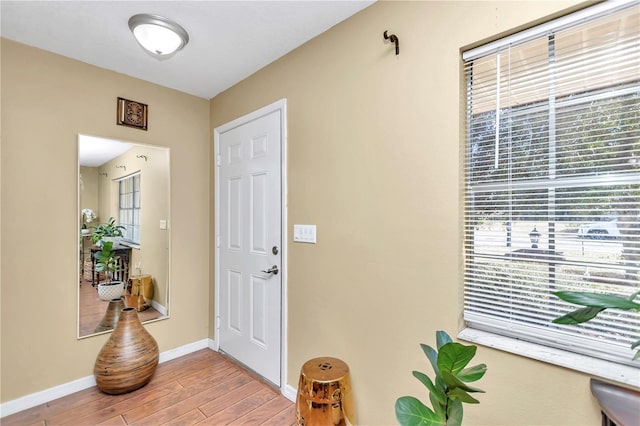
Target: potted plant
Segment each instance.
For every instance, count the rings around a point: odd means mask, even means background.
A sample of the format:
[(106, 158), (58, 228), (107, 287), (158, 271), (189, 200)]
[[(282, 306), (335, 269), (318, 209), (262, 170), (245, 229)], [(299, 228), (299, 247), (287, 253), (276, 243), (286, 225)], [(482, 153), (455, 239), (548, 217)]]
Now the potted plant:
[(395, 405), (396, 417), (401, 426), (457, 426), (461, 425), (463, 414), (462, 403), (480, 403), (469, 394), (484, 391), (470, 386), (466, 383), (476, 381), (483, 377), (487, 368), (485, 364), (481, 364), (467, 368), (468, 364), (475, 355), (477, 347), (473, 345), (466, 346), (453, 341), (447, 333), (439, 330), (436, 334), (437, 350), (425, 344), (421, 344), (422, 349), (429, 360), (435, 373), (435, 380), (431, 380), (427, 375), (418, 371), (413, 371), (413, 375), (428, 388), (432, 409), (416, 398), (411, 396), (405, 396), (398, 398)]
[(104, 241), (100, 251), (98, 251), (94, 254), (96, 262), (96, 271), (105, 273), (106, 281), (98, 284), (98, 295), (101, 300), (109, 301), (121, 297), (124, 291), (124, 281), (114, 281), (113, 278), (115, 272), (119, 270), (119, 256), (116, 255), (113, 249), (113, 242), (109, 241)]
[(122, 237), (124, 232), (121, 232), (127, 228), (123, 227), (125, 226), (117, 225), (114, 218), (111, 216), (107, 224), (101, 224), (96, 227), (93, 227), (93, 231), (92, 240), (94, 244), (100, 245), (100, 241), (111, 241), (117, 244), (117, 237)]
[(87, 223), (89, 223), (96, 219), (97, 217), (92, 209), (91, 209), (86, 208), (81, 211), (82, 220), (81, 235), (85, 235), (89, 233), (89, 229), (87, 227)]

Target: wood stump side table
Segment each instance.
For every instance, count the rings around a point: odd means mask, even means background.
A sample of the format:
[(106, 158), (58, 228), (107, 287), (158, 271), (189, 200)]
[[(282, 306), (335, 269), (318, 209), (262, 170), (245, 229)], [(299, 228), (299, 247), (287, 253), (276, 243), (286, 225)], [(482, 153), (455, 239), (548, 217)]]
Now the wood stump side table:
[(151, 275), (139, 275), (137, 276), (130, 276), (128, 279), (128, 283), (127, 287), (128, 293), (126, 297), (126, 306), (135, 308), (139, 312), (148, 309), (151, 305), (154, 293), (153, 282)]

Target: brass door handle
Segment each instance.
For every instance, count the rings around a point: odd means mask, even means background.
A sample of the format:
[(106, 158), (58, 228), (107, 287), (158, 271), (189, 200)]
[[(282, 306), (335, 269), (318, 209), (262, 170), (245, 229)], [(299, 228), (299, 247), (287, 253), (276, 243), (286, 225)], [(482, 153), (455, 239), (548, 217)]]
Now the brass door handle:
[(279, 271), (277, 265), (273, 265), (272, 267), (267, 270), (261, 270), (261, 272), (269, 274), (272, 274), (277, 275)]

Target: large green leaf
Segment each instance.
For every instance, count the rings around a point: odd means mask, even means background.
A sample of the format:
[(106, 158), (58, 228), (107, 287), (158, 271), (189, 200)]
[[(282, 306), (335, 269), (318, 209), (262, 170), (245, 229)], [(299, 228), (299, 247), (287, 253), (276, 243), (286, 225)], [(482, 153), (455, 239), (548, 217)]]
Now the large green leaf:
[(605, 308), (591, 307), (586, 307), (571, 312), (563, 316), (554, 319), (552, 322), (558, 324), (568, 324), (572, 325), (581, 323), (586, 322), (594, 318), (601, 312), (605, 310)]
[(418, 371), (413, 371), (412, 373), (414, 377), (415, 377), (427, 387), (428, 389), (435, 388), (435, 387), (430, 378), (423, 373)]
[(626, 310), (633, 309), (640, 310), (640, 304), (623, 297), (596, 293), (582, 292), (561, 291), (552, 293), (564, 301), (585, 306), (603, 308), (616, 308)]
[(97, 261), (100, 261), (105, 259), (109, 257), (109, 255), (105, 254), (102, 252), (96, 252), (94, 256)]
[(448, 343), (451, 343), (452, 341), (451, 337), (445, 332), (443, 331), (437, 331), (436, 334), (436, 340), (437, 348), (439, 351), (441, 347)]
[(103, 241), (102, 252), (110, 252), (112, 251), (113, 243), (112, 241)]
[(486, 372), (487, 368), (486, 364), (480, 364), (473, 367), (463, 369), (460, 373), (457, 374), (457, 378), (465, 382), (473, 382), (478, 380), (483, 377)]
[(436, 375), (440, 374), (439, 373), (438, 364), (438, 355), (437, 351), (428, 345), (424, 344), (420, 345), (423, 351), (429, 360)]
[(446, 426), (461, 426), (463, 417), (463, 409), (462, 402), (458, 400), (452, 400), (450, 401), (448, 417), (447, 421)]
[(484, 391), (480, 389), (469, 386), (460, 380), (455, 376), (449, 372), (445, 370), (446, 371), (441, 371), (441, 375), (444, 382), (450, 390), (455, 388), (459, 388), (465, 391), (470, 392), (477, 392), (484, 393)]
[(459, 388), (454, 388), (448, 392), (448, 396), (452, 399), (456, 399), (466, 403), (479, 403), (479, 401), (471, 396), (470, 394), (465, 391)]
[(442, 402), (438, 401), (434, 393), (430, 392), (429, 397), (433, 410), (439, 417), (446, 418), (446, 406), (445, 402)]
[(395, 405), (396, 417), (401, 426), (442, 426), (446, 425), (444, 417), (438, 415), (422, 403), (421, 401), (414, 397), (408, 396), (405, 396), (398, 398)]
[(446, 344), (440, 348), (437, 362), (439, 370), (442, 372), (444, 370), (448, 371), (455, 375), (462, 371), (475, 355), (477, 347), (473, 346), (466, 346), (459, 343), (452, 342)]
[(414, 377), (415, 377), (427, 387), (430, 392), (441, 404), (445, 403), (446, 396), (443, 388), (439, 388), (432, 382), (430, 378), (423, 373), (418, 371), (413, 371), (412, 373)]

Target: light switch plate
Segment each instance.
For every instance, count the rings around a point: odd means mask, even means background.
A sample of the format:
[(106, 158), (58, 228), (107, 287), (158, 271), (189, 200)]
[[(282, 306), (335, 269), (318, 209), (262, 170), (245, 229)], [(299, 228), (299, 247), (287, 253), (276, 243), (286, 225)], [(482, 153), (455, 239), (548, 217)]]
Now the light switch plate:
[(160, 229), (165, 230), (167, 229), (167, 220), (160, 220)]
[(299, 242), (316, 244), (316, 225), (304, 225), (294, 224), (294, 234), (293, 236), (294, 242)]

